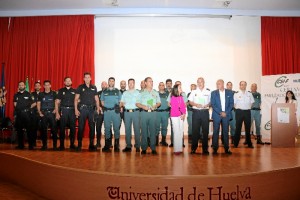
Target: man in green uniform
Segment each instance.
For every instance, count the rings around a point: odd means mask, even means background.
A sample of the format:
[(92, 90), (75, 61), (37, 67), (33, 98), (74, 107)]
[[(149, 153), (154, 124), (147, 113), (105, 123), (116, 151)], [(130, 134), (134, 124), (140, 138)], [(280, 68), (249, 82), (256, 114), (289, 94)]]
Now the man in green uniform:
[(136, 152), (140, 152), (140, 120), (139, 116), (140, 114), (139, 110), (136, 105), (137, 100), (139, 97), (139, 91), (135, 89), (135, 80), (133, 79), (129, 79), (128, 81), (128, 85), (129, 89), (122, 94), (120, 106), (124, 108), (125, 129), (126, 141), (126, 147), (121, 151), (126, 152), (131, 152), (132, 144), (131, 145), (132, 125), (133, 125), (134, 132), (135, 138), (135, 144)]
[(150, 139), (150, 147), (152, 151), (152, 154), (157, 154), (156, 149), (155, 143), (156, 132), (155, 128), (156, 114), (156, 110), (161, 104), (160, 98), (158, 92), (156, 92), (153, 88), (153, 81), (151, 77), (147, 77), (146, 79), (145, 77), (145, 89), (140, 94), (140, 96), (137, 101), (136, 106), (141, 109), (141, 113), (140, 114), (142, 139), (141, 144), (142, 150), (141, 154), (146, 154), (146, 151), (148, 146), (147, 142), (148, 132), (149, 129)]
[(159, 138), (159, 134), (161, 131), (162, 139), (160, 145), (164, 146), (168, 146), (168, 144), (166, 141), (167, 129), (168, 125), (168, 121), (170, 114), (169, 115), (170, 108), (168, 105), (167, 98), (168, 100), (169, 93), (165, 88), (165, 84), (162, 82), (160, 82), (159, 85), (159, 95), (161, 100), (161, 104), (159, 108), (157, 109), (156, 128), (156, 145), (158, 145)]
[(114, 135), (115, 139), (114, 148), (115, 153), (120, 151), (119, 147), (120, 127), (121, 120), (120, 116), (120, 112), (122, 112), (122, 108), (119, 106), (121, 98), (121, 93), (118, 89), (114, 87), (115, 85), (115, 78), (111, 76), (108, 80), (108, 83), (109, 87), (101, 93), (101, 103), (103, 106), (104, 113), (105, 145), (102, 149), (103, 152), (110, 152), (111, 136), (111, 125), (113, 125)]

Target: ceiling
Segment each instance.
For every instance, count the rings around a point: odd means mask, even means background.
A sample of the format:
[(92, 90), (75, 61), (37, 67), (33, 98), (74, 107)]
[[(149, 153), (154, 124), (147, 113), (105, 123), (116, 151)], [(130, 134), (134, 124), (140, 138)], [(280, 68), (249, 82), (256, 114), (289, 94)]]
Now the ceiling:
[(119, 14), (123, 12), (137, 12), (141, 13), (160, 12), (185, 12), (195, 12), (207, 14), (226, 14), (249, 15), (287, 15), (300, 16), (300, 0), (228, 0), (229, 5), (227, 6), (223, 3), (227, 0), (0, 0), (0, 16), (29, 15), (41, 15), (64, 14), (97, 14), (106, 13)]

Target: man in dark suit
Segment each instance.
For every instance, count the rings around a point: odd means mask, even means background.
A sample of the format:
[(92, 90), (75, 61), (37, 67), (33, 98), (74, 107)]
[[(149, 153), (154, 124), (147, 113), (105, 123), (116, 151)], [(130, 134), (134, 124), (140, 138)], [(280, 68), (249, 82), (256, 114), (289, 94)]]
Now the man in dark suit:
[(234, 105), (233, 92), (226, 89), (224, 89), (224, 81), (220, 79), (219, 79), (216, 84), (217, 86), (217, 90), (213, 91), (211, 94), (211, 105), (213, 110), (212, 114), (213, 124), (213, 147), (214, 151), (213, 154), (217, 154), (218, 153), (219, 141), (219, 134), (220, 126), (222, 123), (223, 134), (225, 153), (229, 155), (233, 153), (229, 150), (229, 143), (228, 132), (229, 122), (231, 118), (231, 111)]

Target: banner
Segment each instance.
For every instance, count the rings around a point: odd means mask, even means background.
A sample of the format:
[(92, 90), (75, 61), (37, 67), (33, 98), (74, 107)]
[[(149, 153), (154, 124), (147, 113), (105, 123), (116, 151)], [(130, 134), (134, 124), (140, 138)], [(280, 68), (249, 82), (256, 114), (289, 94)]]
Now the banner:
[(290, 90), (294, 93), (298, 103), (297, 112), (297, 122), (299, 127), (300, 121), (300, 74), (280, 74), (282, 75), (262, 76), (261, 83), (262, 104), (261, 108), (262, 110), (262, 114), (261, 131), (264, 138), (270, 138), (271, 122), (271, 107), (272, 103), (285, 103), (286, 92)]

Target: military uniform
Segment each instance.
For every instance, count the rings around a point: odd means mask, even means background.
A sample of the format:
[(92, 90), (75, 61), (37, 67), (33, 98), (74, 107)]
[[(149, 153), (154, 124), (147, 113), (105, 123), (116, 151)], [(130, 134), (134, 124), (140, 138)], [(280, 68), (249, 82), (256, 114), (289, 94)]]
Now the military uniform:
[(14, 96), (14, 103), (16, 103), (15, 111), (16, 115), (16, 126), (18, 137), (18, 144), (17, 148), (20, 149), (24, 149), (24, 130), (22, 129), (26, 129), (26, 131), (28, 138), (29, 149), (33, 149), (34, 142), (33, 139), (33, 135), (30, 129), (31, 123), (31, 104), (34, 103), (32, 99), (32, 97), (30, 93), (26, 91), (22, 91), (24, 92), (17, 92)]
[(261, 140), (261, 108), (260, 109), (261, 103), (261, 94), (259, 92), (256, 92), (252, 93), (255, 102), (253, 104), (251, 108), (251, 124), (253, 123), (253, 119), (255, 122), (255, 128), (257, 139), (257, 144), (264, 144)]
[(156, 111), (157, 111), (156, 118), (156, 145), (158, 145), (159, 135), (159, 134), (161, 131), (162, 139), (160, 143), (160, 144), (164, 146), (168, 146), (167, 142), (166, 141), (167, 130), (169, 117), (170, 117), (170, 108), (167, 101), (169, 94), (169, 92), (165, 91), (163, 93), (159, 92), (159, 96), (161, 101), (161, 105), (160, 106)]
[(47, 128), (49, 124), (49, 128), (50, 127), (53, 140), (53, 149), (56, 150), (57, 148), (57, 127), (55, 118), (55, 114), (53, 112), (55, 109), (55, 100), (57, 95), (56, 92), (51, 90), (51, 91), (47, 93), (45, 92), (40, 92), (38, 98), (38, 102), (41, 102), (41, 106), (40, 110), (44, 116), (42, 117), (41, 118), (42, 138), (42, 144), (43, 142), (42, 150), (46, 150), (47, 148)]
[[(34, 106), (31, 111), (31, 129), (33, 140), (34, 146), (36, 146), (37, 134), (38, 130), (40, 130), (40, 118), (37, 111), (37, 106)], [(37, 103), (39, 93), (37, 92), (32, 92), (31, 94), (33, 102), (33, 103)]]
[[(141, 143), (142, 153), (145, 153), (148, 146), (147, 138), (149, 133), (150, 137), (150, 147), (152, 151), (152, 152), (156, 152), (156, 147), (155, 143), (156, 143), (155, 139), (156, 135), (156, 127), (155, 129), (156, 122), (156, 118), (157, 114), (155, 110), (150, 110), (152, 109), (145, 110), (141, 109), (140, 117), (141, 123)], [(137, 103), (139, 103), (150, 108), (158, 103), (162, 103), (161, 102), (158, 92), (154, 90), (153, 90), (149, 92), (146, 88), (145, 90), (141, 92), (139, 97), (137, 101)]]
[(112, 123), (113, 127), (115, 138), (114, 150), (117, 152), (119, 151), (119, 147), (120, 127), (121, 120), (120, 115), (120, 109), (119, 105), (121, 98), (121, 93), (118, 89), (114, 88), (108, 88), (102, 92), (100, 100), (105, 103), (103, 105), (104, 114), (104, 118), (105, 138), (105, 145), (102, 151), (110, 151), (111, 137), (111, 125)]
[[(189, 143), (192, 143), (192, 112), (193, 114), (192, 108), (189, 104), (187, 107), (188, 114), (187, 118), (188, 126), (188, 137)], [(188, 92), (187, 98), (190, 96), (191, 92), (189, 94)]]
[(122, 151), (125, 152), (131, 151), (132, 144), (131, 143), (132, 130), (132, 126), (133, 124), (135, 143), (136, 152), (140, 152), (140, 144), (141, 146), (140, 137), (140, 114), (139, 110), (136, 105), (137, 99), (139, 98), (139, 94), (140, 94), (138, 90), (128, 90), (123, 93), (123, 94), (121, 98), (121, 101), (124, 105), (124, 112), (125, 128), (126, 144), (126, 148)]
[(95, 109), (96, 105), (95, 96), (97, 97), (97, 90), (96, 86), (92, 85), (89, 85), (89, 87), (85, 84), (80, 84), (76, 90), (76, 94), (80, 95), (79, 100), (80, 98), (80, 101), (78, 105), (78, 109), (80, 113), (78, 120), (79, 120), (78, 133), (77, 140), (78, 138), (78, 150), (80, 151), (82, 147), (82, 140), (85, 126), (85, 122), (87, 118), (88, 119), (89, 131), (89, 140), (90, 138), (89, 146), (89, 150), (91, 151), (95, 151), (96, 147), (94, 146), (95, 128), (95, 124), (94, 119)]
[(58, 92), (57, 97), (60, 101), (60, 149), (62, 150), (66, 147), (64, 146), (65, 134), (65, 129), (67, 125), (69, 126), (70, 130), (70, 136), (69, 134), (70, 142), (70, 147), (71, 149), (75, 149), (75, 144), (74, 146), (75, 138), (75, 128), (76, 118), (75, 114), (74, 101), (76, 89), (70, 88), (69, 89), (65, 87), (66, 88), (61, 88)]
[[(97, 141), (96, 145), (97, 147), (101, 147), (101, 142), (102, 130), (101, 132), (103, 122), (104, 120), (104, 114), (101, 112), (97, 115), (96, 120), (96, 125)], [(101, 103), (100, 98), (103, 91), (102, 90), (97, 93), (97, 94), (99, 98), (101, 108), (103, 109), (103, 105)]]
[[(122, 119), (125, 124), (124, 117), (125, 113), (124, 112), (120, 112), (121, 121), (120, 125), (120, 129), (121, 127)], [(121, 98), (123, 94), (126, 90), (126, 89), (124, 90), (120, 90), (121, 96)]]
[[(195, 152), (198, 146), (198, 142), (200, 138), (200, 132), (202, 129), (202, 138), (203, 136), (202, 143), (202, 150), (203, 154), (209, 154), (208, 149), (208, 143), (209, 123), (209, 108), (199, 108), (195, 106), (193, 106), (192, 123), (192, 148), (191, 146), (192, 153), (196, 153)], [(211, 93), (209, 89), (205, 89), (201, 90), (198, 87), (197, 89), (192, 91), (188, 99), (190, 101), (199, 104), (205, 105), (210, 104), (210, 99)]]

